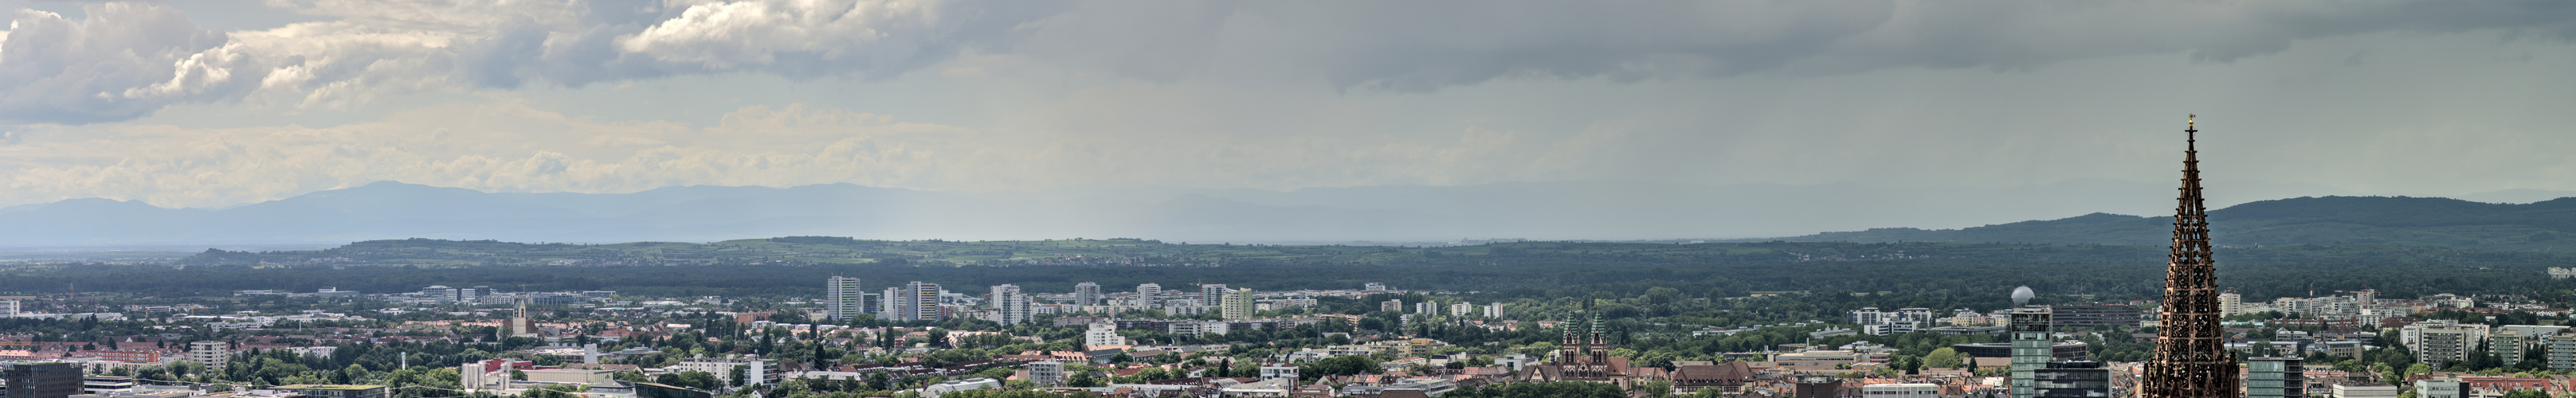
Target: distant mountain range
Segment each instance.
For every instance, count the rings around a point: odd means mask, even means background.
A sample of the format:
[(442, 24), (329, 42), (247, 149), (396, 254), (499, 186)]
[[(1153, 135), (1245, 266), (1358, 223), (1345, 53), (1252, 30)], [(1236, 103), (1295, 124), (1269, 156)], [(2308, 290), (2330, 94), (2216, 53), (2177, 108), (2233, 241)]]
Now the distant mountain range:
[[(2449, 247), (2476, 250), (2515, 251), (2576, 251), (2576, 198), (2562, 198), (2526, 204), (2481, 203), (2447, 198), (2330, 196), (2258, 201), (2210, 211), (2212, 241), (2223, 246), (2254, 246), (2343, 243)], [(1907, 228), (1884, 228), (1780, 238), (1785, 241), (1912, 242), (2002, 242), (2067, 244), (2169, 245), (2172, 216), (2146, 217), (2096, 213), (2076, 217), (1942, 230)]]
[[(1277, 191), (1244, 189), (1112, 188), (1025, 192), (952, 192), (830, 184), (783, 188), (687, 186), (618, 194), (504, 193), (382, 182), (224, 208), (163, 208), (132, 201), (82, 199), (0, 208), (0, 249), (87, 247), (329, 247), (353, 241), (412, 238), (590, 243), (649, 241), (706, 242), (734, 239), (805, 235), (897, 240), (989, 240), (1132, 237), (1178, 242), (1427, 244), (1489, 238), (1692, 241), (1788, 236), (1800, 241), (1914, 241), (2163, 244), (2164, 220), (2104, 214), (2057, 218), (2095, 212), (2154, 214), (2169, 210), (2171, 186), (2096, 179), (2017, 188), (1887, 187), (1851, 184), (1722, 186), (1614, 181), (1504, 183), (1463, 186), (1374, 186)], [(2447, 199), (2326, 197), (2254, 202), (2213, 212), (2221, 245), (2387, 242), (2503, 250), (2554, 250), (2551, 232), (2575, 231), (2576, 204), (2562, 199), (2525, 205), (2488, 204)], [(2233, 197), (2262, 197), (2261, 189), (2289, 190), (2274, 184), (2247, 184), (2225, 191)], [(2056, 219), (1977, 227), (1995, 220)], [(2546, 192), (2503, 193), (2521, 199)], [(1889, 226), (1960, 229), (1869, 228)]]

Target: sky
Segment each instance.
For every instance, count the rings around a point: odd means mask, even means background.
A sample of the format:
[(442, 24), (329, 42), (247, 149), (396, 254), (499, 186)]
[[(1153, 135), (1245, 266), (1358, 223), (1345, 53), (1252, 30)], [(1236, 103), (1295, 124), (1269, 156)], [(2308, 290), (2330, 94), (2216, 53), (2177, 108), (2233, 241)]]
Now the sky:
[(0, 59), (0, 207), (95, 196), (172, 207), (223, 207), (387, 180), (497, 192), (630, 192), (665, 186), (850, 184), (946, 191), (1015, 192), (1126, 187), (1293, 190), (1301, 188), (1612, 180), (1724, 186), (1848, 184), (1889, 187), (2029, 187), (2080, 181), (2171, 182), (2178, 169), (2185, 115), (2198, 114), (2203, 163), (2213, 186), (2264, 186), (2266, 194), (2451, 196), (2503, 190), (2576, 191), (2576, 2), (2553, 1), (1543, 1), (867, 1), (235, 0), (115, 2), (0, 0), (10, 20)]

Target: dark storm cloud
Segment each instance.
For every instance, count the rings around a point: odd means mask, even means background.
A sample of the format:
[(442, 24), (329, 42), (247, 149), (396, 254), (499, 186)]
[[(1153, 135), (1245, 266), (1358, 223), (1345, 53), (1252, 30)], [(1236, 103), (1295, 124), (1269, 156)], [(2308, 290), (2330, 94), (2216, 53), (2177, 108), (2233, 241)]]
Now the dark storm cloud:
[(803, 79), (838, 76), (885, 79), (929, 67), (970, 52), (1023, 58), (1037, 64), (1153, 80), (1310, 81), (1346, 90), (1431, 91), (1504, 79), (1603, 79), (1616, 82), (1737, 77), (1750, 73), (1841, 74), (1895, 68), (1975, 68), (2027, 70), (2073, 59), (2182, 52), (2201, 62), (2221, 63), (2284, 51), (2300, 40), (2393, 32), (2437, 33), (2494, 30), (2509, 38), (2560, 41), (2576, 36), (2576, 3), (2549, 1), (1963, 2), (1657, 1), (1624, 2), (1474, 1), (1167, 2), (827, 1), (758, 0), (653, 6), (616, 2), (545, 4), (530, 2), (349, 2), (313, 0), (296, 3), (300, 11), (339, 17), (337, 24), (296, 28), (283, 42), (363, 37), (363, 45), (276, 45), (236, 48), (223, 32), (197, 30), (175, 11), (133, 4), (108, 4), (81, 22), (37, 12), (20, 12), (0, 57), (0, 119), (18, 123), (88, 123), (138, 118), (171, 103), (237, 100), (263, 90), (310, 104), (365, 100), (369, 91), (433, 90), (456, 86), (509, 89), (538, 84), (573, 86), (678, 75), (756, 73)]

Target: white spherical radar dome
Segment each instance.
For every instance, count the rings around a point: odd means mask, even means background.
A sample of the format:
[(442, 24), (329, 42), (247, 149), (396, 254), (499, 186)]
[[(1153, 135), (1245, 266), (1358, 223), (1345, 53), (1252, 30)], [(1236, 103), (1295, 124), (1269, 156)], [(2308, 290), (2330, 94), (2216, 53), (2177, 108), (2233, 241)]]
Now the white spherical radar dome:
[(2026, 286), (2019, 286), (2012, 292), (2010, 297), (2016, 306), (2021, 306), (2026, 304), (2035, 294), (2032, 289)]

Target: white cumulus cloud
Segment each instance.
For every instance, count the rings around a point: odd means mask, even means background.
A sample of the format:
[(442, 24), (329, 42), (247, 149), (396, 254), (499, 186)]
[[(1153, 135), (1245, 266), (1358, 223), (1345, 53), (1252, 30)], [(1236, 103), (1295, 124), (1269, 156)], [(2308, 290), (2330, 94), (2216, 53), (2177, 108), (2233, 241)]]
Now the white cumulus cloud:
[(50, 12), (17, 9), (4, 38), (0, 38), (0, 120), (42, 123), (83, 123), (129, 119), (148, 114), (172, 100), (224, 100), (259, 82), (260, 77), (234, 73), (232, 67), (244, 62), (243, 55), (219, 51), (228, 38), (223, 32), (197, 28), (176, 10), (129, 3), (86, 5), (87, 20), (71, 20)]

